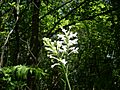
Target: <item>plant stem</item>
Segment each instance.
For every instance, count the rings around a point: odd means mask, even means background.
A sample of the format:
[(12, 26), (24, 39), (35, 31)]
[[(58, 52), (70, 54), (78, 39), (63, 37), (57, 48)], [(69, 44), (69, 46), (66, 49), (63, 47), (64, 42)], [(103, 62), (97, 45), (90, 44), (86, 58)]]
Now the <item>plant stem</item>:
[(71, 87), (69, 81), (67, 72), (66, 71), (65, 75), (67, 82), (69, 89), (70, 90), (71, 90)]

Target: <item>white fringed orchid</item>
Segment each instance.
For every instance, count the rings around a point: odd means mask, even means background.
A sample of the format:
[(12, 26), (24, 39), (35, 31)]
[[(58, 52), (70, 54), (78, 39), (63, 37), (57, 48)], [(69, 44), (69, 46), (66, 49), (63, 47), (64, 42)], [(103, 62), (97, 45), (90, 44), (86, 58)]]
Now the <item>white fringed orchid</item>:
[(64, 34), (57, 34), (57, 40), (52, 41), (51, 39), (44, 37), (43, 40), (45, 47), (45, 48), (48, 52), (48, 55), (47, 56), (52, 59), (57, 60), (60, 64), (54, 64), (53, 66), (57, 65), (61, 65), (61, 64), (65, 65), (67, 64), (67, 61), (65, 56), (66, 56), (67, 53), (67, 58), (70, 54), (74, 53), (78, 53), (78, 49), (80, 48), (74, 46), (78, 44), (77, 33), (74, 33), (70, 31), (64, 30), (66, 29), (61, 28), (63, 33)]
[(64, 34), (57, 34), (57, 40), (52, 41), (51, 39), (45, 37), (44, 39), (43, 37), (43, 42), (45, 46), (46, 51), (47, 49), (48, 54), (47, 56), (53, 60), (54, 61), (55, 61), (53, 65), (51, 65), (51, 68), (54, 68), (56, 66), (61, 66), (63, 71), (64, 71), (64, 72), (66, 79), (67, 85), (68, 83), (69, 90), (71, 90), (71, 88), (68, 77), (68, 65), (66, 65), (68, 62), (67, 57), (71, 56), (69, 55), (73, 53), (78, 53), (78, 49), (80, 48), (76, 47), (74, 47), (78, 44), (77, 33), (74, 33), (70, 31), (64, 30), (66, 29), (61, 28), (63, 33)]

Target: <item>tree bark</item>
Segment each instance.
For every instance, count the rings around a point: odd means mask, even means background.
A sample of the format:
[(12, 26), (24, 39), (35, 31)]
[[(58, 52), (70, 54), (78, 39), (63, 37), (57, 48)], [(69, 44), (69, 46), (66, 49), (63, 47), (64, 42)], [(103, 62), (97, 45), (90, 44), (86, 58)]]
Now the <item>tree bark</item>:
[(28, 62), (29, 65), (35, 64), (36, 65), (37, 64), (39, 49), (39, 42), (38, 38), (39, 28), (39, 14), (40, 4), (40, 0), (34, 0), (33, 5), (34, 3), (34, 6), (32, 18), (32, 32), (30, 44), (30, 48), (32, 53), (32, 55), (30, 55)]
[(19, 17), (19, 2), (20, 4), (19, 0), (16, 0), (17, 4), (17, 5), (16, 9), (15, 7), (13, 11), (16, 24), (15, 25), (14, 31), (15, 35), (15, 44), (14, 57), (13, 55), (14, 59), (14, 65), (17, 65), (19, 62), (18, 58), (19, 60), (19, 54), (18, 56), (19, 52), (19, 25), (17, 21), (18, 21)]

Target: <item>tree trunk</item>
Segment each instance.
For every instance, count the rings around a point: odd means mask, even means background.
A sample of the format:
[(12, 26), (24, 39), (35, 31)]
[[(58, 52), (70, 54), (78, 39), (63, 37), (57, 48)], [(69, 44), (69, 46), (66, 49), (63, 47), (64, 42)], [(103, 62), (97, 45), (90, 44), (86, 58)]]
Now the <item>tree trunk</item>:
[(39, 46), (38, 34), (39, 28), (39, 14), (40, 4), (40, 0), (34, 0), (34, 6), (32, 18), (32, 34), (30, 44), (30, 48), (32, 53), (29, 58), (28, 63), (28, 65), (36, 65), (38, 60)]
[(19, 0), (16, 0), (17, 4), (17, 5), (16, 9), (15, 7), (13, 11), (16, 24), (15, 25), (14, 31), (15, 35), (15, 44), (14, 57), (13, 55), (14, 59), (14, 65), (17, 65), (19, 62), (18, 58), (19, 60), (19, 54), (18, 56), (19, 52), (19, 26), (17, 20), (18, 22), (19, 16), (19, 2), (20, 4)]

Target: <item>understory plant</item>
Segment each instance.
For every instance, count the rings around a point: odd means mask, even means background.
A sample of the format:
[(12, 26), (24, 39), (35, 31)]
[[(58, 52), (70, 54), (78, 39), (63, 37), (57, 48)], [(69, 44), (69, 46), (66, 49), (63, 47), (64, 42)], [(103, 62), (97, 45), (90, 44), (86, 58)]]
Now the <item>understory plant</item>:
[(50, 66), (52, 67), (50, 68), (55, 68), (53, 67), (57, 66), (61, 68), (61, 71), (64, 71), (61, 73), (64, 73), (65, 79), (66, 80), (61, 79), (64, 81), (65, 85), (64, 89), (66, 89), (66, 83), (67, 83), (69, 90), (71, 90), (71, 88), (68, 77), (69, 73), (68, 66), (69, 66), (69, 62), (70, 58), (69, 60), (70, 55), (74, 53), (78, 53), (78, 49), (79, 49), (77, 46), (78, 42), (77, 35), (77, 33), (73, 33), (73, 32), (69, 30), (71, 29), (67, 30), (64, 30), (66, 29), (60, 28), (62, 29), (62, 33), (61, 34), (57, 34), (56, 37), (58, 37), (54, 40), (52, 40), (49, 38), (44, 37), (43, 40), (45, 47), (45, 48), (47, 51), (47, 56), (52, 60), (50, 61), (54, 64)]

